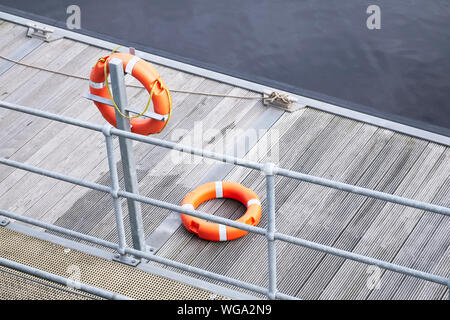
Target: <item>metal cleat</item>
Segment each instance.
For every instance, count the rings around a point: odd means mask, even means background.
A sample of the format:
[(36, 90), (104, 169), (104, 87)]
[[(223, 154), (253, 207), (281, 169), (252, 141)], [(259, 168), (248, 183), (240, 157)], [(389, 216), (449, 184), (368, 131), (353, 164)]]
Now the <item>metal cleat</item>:
[(27, 24), (28, 28), (27, 37), (37, 38), (42, 40), (46, 42), (50, 42), (63, 38), (63, 36), (54, 33), (55, 30), (44, 25), (40, 25), (35, 23), (29, 23)]

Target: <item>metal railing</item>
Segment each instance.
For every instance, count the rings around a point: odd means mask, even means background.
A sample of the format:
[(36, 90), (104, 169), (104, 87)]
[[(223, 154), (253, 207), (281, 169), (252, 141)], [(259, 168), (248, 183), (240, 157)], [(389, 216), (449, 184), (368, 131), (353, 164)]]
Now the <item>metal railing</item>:
[[(111, 180), (110, 187), (3, 158), (0, 158), (0, 163), (6, 165), (88, 188), (110, 194), (114, 202), (114, 207), (118, 237), (118, 244), (33, 219), (0, 209), (0, 215), (62, 234), (115, 250), (121, 255), (130, 255), (159, 263), (265, 295), (270, 299), (280, 298), (289, 299), (293, 297), (277, 291), (276, 256), (275, 240), (278, 240), (330, 254), (379, 267), (450, 287), (450, 279), (440, 276), (351, 252), (277, 232), (275, 222), (275, 201), (274, 180), (276, 175), (291, 178), (353, 193), (444, 215), (450, 216), (449, 208), (419, 201), (360, 187), (280, 168), (270, 163), (264, 164), (244, 159), (191, 147), (155, 138), (140, 135), (117, 129), (108, 124), (103, 126), (10, 103), (0, 100), (0, 107), (84, 128), (102, 133), (105, 139)], [(261, 171), (265, 174), (267, 197), (267, 229), (249, 225), (213, 215), (119, 189), (119, 183), (113, 147), (113, 136), (125, 138), (203, 157)], [(256, 285), (168, 259), (139, 250), (128, 247), (125, 240), (125, 233), (120, 198), (124, 198), (152, 205), (258, 234), (266, 237), (268, 246), (268, 272), (269, 284), (267, 289)]]

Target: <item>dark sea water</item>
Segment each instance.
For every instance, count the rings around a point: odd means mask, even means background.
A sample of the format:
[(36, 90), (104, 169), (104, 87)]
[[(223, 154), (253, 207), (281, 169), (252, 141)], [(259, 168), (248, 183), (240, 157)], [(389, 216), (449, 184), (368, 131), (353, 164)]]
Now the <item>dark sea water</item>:
[[(81, 7), (81, 33), (95, 35), (107, 40), (113, 40), (143, 50), (253, 81), (337, 104), (349, 108), (450, 136), (450, 0), (386, 0), (382, 1), (350, 0), (307, 0), (229, 0), (225, 1), (213, 0), (156, 1), (134, 0), (126, 1), (70, 0), (0, 0), (1, 5), (14, 9), (16, 14), (66, 28), (66, 8), (73, 3)], [(381, 30), (369, 30), (366, 25), (368, 5), (377, 4), (381, 9)]]

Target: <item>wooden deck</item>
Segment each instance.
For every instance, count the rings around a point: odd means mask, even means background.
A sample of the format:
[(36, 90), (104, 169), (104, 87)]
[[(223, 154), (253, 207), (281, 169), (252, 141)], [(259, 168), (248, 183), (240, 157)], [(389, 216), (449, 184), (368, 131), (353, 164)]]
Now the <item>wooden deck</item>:
[[(279, 138), (267, 148), (263, 138), (245, 157), (260, 161), (276, 161), (281, 167), (450, 207), (450, 148), (309, 108), (292, 113), (280, 113), (266, 136)], [(440, 275), (450, 277), (450, 218), (419, 210), (290, 179), (278, 177), (276, 181), (276, 199), (277, 231)], [(448, 293), (445, 287), (392, 272), (380, 271), (381, 280), (379, 289), (369, 289), (367, 285), (373, 275), (366, 265), (278, 241), (277, 246), (278, 287), (281, 292), (308, 299), (446, 299)], [(0, 156), (103, 184), (110, 184), (103, 135), (90, 131), (6, 110), (0, 108)], [(111, 196), (8, 167), (0, 166), (0, 208), (116, 242)], [(236, 129), (250, 129), (263, 118), (268, 109), (258, 100), (252, 100), (173, 93), (173, 115), (166, 129), (156, 137), (215, 150), (224, 144), (232, 146), (240, 135)], [(96, 123), (104, 123), (96, 107), (81, 96), (89, 89), (86, 81), (19, 66), (0, 60), (0, 99)], [(264, 237), (251, 234), (237, 240), (224, 243), (215, 243), (199, 240), (180, 227), (156, 254), (263, 286), (267, 285), (267, 247)], [(139, 143), (135, 147), (140, 193), (154, 198), (179, 204), (185, 195), (218, 166), (217, 162), (200, 160), (175, 164), (174, 151)], [(19, 58), (24, 62), (86, 76), (97, 59), (108, 51), (66, 39), (44, 44), (26, 37), (26, 28), (0, 20), (0, 54)], [(256, 93), (161, 66), (156, 66), (169, 88), (251, 96)], [(258, 172), (234, 167), (225, 179), (239, 182), (257, 192), (265, 206), (265, 178)], [(216, 200), (203, 204), (200, 209), (220, 216), (236, 218), (242, 214), (243, 206), (231, 200)], [(160, 208), (142, 205), (146, 235), (151, 235), (171, 212)], [(148, 96), (143, 90), (127, 88), (130, 104), (138, 106), (145, 104)], [(194, 128), (201, 124), (203, 131), (214, 129), (221, 133), (199, 141), (194, 135)], [(262, 228), (266, 225), (266, 212), (263, 208)], [(119, 160), (118, 142), (115, 154)]]

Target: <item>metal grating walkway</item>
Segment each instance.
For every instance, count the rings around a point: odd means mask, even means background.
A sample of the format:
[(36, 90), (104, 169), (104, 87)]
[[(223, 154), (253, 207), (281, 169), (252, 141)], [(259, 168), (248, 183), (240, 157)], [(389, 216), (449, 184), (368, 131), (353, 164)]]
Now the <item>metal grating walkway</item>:
[[(137, 299), (147, 299), (158, 300), (162, 299), (217, 300), (227, 299), (226, 297), (179, 282), (156, 275), (119, 263), (96, 257), (91, 255), (19, 233), (0, 226), (0, 257), (31, 266), (66, 278), (73, 274), (69, 271), (79, 268), (81, 277), (79, 281)], [(12, 272), (6, 268), (0, 268), (0, 299), (85, 299), (94, 297), (86, 294), (77, 292), (56, 284), (14, 271)]]

